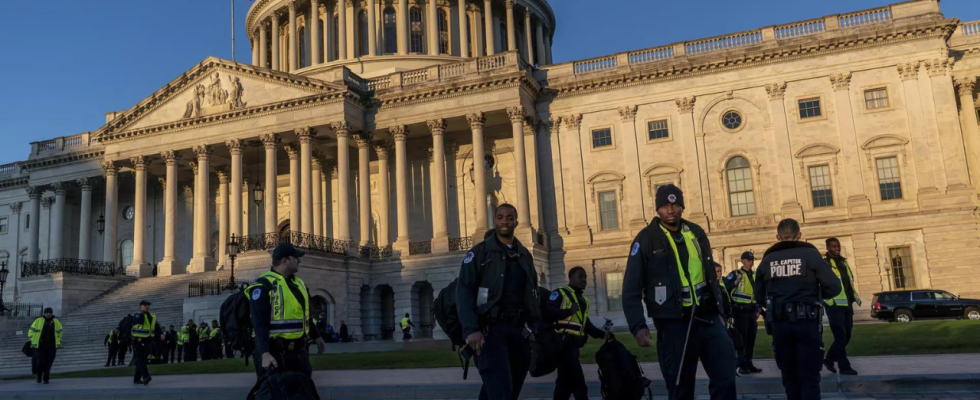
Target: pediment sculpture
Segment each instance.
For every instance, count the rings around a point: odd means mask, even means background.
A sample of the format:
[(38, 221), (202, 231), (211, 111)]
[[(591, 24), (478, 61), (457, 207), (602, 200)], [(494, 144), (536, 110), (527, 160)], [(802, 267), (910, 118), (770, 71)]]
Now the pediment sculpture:
[(196, 85), (193, 90), (193, 98), (187, 103), (185, 112), (182, 118), (194, 118), (215, 113), (224, 112), (245, 108), (247, 103), (243, 99), (244, 90), (239, 78), (228, 75), (231, 86), (230, 90), (224, 89), (219, 72), (215, 72), (211, 77), (211, 82), (206, 86), (203, 84)]

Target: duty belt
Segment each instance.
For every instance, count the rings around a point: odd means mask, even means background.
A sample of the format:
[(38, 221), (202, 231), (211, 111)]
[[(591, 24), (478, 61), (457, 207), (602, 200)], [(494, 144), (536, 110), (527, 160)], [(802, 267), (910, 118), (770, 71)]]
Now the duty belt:
[(800, 302), (778, 304), (774, 310), (774, 317), (776, 321), (787, 321), (794, 322), (808, 320), (818, 320), (822, 319), (822, 306), (818, 303)]

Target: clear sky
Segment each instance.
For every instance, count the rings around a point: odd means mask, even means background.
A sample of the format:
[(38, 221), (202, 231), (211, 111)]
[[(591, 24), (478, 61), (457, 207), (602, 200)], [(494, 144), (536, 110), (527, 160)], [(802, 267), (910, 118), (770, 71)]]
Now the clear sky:
[[(112, 0), (80, 1), (0, 0), (0, 37), (3, 43), (0, 61), (0, 164), (27, 159), (31, 142), (98, 129), (105, 121), (104, 112), (125, 110), (210, 55), (230, 59), (231, 0), (177, 0), (155, 1)], [(553, 54), (556, 63), (744, 30), (885, 5), (896, 0), (831, 0), (811, 1), (789, 0), (550, 0), (558, 22)], [(943, 0), (941, 4), (946, 17), (967, 21), (980, 20), (980, 0)], [(235, 0), (237, 60), (249, 63), (252, 55), (243, 24), (251, 1)]]

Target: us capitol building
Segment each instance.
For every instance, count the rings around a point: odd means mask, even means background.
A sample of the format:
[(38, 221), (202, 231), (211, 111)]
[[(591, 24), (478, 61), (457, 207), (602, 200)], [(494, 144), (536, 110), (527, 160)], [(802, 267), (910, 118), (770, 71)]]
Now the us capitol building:
[[(153, 306), (164, 324), (215, 317), (224, 293), (201, 297), (202, 282), (230, 280), (229, 242), (235, 237), (235, 278), (248, 281), (270, 267), (270, 249), (285, 241), (309, 250), (300, 274), (310, 287), (316, 313), (322, 311), (336, 328), (342, 319), (363, 339), (389, 339), (399, 317), (409, 312), (423, 337), (440, 336), (431, 311), (434, 296), (455, 277), (465, 252), (491, 228), (495, 205), (514, 203), (519, 214), (518, 238), (532, 251), (543, 284), (551, 289), (566, 284), (566, 271), (580, 265), (588, 271), (594, 318), (609, 317), (623, 327), (621, 287), (630, 240), (655, 217), (655, 188), (672, 182), (685, 190), (686, 217), (707, 228), (716, 258), (732, 271), (745, 250), (761, 255), (774, 241), (777, 221), (790, 217), (802, 221), (805, 238), (823, 249), (824, 238), (839, 237), (865, 303), (858, 316), (868, 318), (871, 294), (890, 289), (933, 288), (980, 297), (980, 215), (980, 130), (975, 92), (980, 71), (980, 24), (943, 16), (938, 0), (918, 0), (560, 64), (552, 63), (553, 36), (559, 24), (546, 0), (256, 0), (245, 21), (252, 51), (250, 64), (208, 57), (128, 109), (106, 113), (106, 123), (97, 130), (33, 143), (27, 160), (0, 166), (0, 257), (11, 270), (2, 299), (9, 303), (44, 303), (65, 321), (67, 334), (82, 317), (136, 309), (137, 295), (167, 297)], [(112, 326), (116, 314), (97, 320)]]

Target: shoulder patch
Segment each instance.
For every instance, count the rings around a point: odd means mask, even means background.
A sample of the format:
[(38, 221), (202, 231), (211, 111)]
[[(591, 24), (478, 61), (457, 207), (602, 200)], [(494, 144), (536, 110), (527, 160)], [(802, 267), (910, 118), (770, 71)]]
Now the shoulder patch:
[(630, 256), (634, 256), (639, 253), (640, 246), (639, 242), (634, 242), (631, 249)]
[(735, 277), (735, 272), (731, 272), (731, 273), (727, 275), (726, 279), (729, 280), (733, 280)]
[(475, 257), (475, 254), (471, 251), (467, 253), (463, 260), (463, 263), (466, 264), (472, 262)]
[(253, 291), (251, 296), (252, 300), (258, 300), (261, 295), (261, 288), (255, 288)]
[(560, 295), (560, 294), (558, 290), (554, 290), (556, 291), (553, 291), (549, 298), (549, 300), (554, 301), (558, 299)]

